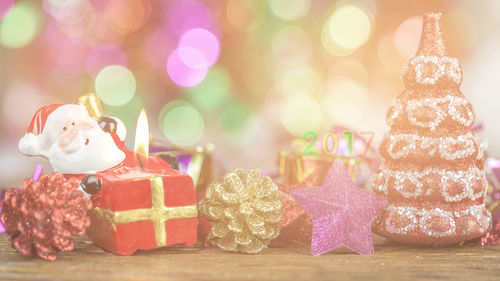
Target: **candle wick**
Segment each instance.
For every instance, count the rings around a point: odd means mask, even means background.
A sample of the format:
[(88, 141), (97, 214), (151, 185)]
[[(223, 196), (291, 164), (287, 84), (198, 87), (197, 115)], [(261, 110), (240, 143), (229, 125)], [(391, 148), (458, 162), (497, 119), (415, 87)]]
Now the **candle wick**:
[(140, 166), (142, 171), (145, 171), (144, 165), (141, 159), (140, 154), (137, 154), (137, 156), (139, 163)]

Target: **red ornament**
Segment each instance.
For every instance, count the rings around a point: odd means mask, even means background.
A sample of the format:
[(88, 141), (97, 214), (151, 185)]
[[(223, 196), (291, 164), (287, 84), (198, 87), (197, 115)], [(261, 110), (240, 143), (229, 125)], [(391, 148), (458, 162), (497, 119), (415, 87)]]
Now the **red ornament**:
[(487, 233), (482, 237), (479, 239), (478, 240), (480, 245), (483, 246), (489, 245), (491, 246), (495, 246), (500, 244), (500, 222), (496, 222), (496, 223), (492, 230)]
[(58, 251), (72, 251), (74, 246), (71, 235), (82, 235), (90, 224), (90, 219), (86, 214), (92, 207), (91, 201), (85, 197), (84, 193), (78, 190), (79, 182), (76, 178), (66, 180), (62, 174), (55, 173), (51, 175), (45, 174), (39, 177), (39, 181), (35, 182), (31, 179), (24, 180), (21, 186), (21, 190), (11, 189), (7, 192), (0, 217), (12, 244), (23, 254), (29, 256), (38, 256), (46, 260), (55, 261)]

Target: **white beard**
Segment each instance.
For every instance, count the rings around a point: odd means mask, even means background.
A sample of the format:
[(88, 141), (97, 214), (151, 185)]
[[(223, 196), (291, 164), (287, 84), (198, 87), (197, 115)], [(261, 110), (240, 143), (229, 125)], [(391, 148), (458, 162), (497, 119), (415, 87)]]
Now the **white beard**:
[[(104, 132), (98, 127), (92, 129), (81, 131), (78, 136), (69, 146), (62, 148), (56, 143), (51, 147), (46, 156), (49, 160), (55, 172), (66, 174), (90, 174), (106, 170), (120, 164), (125, 158), (125, 153), (118, 148), (110, 134)], [(87, 139), (89, 139), (88, 145), (84, 145)]]

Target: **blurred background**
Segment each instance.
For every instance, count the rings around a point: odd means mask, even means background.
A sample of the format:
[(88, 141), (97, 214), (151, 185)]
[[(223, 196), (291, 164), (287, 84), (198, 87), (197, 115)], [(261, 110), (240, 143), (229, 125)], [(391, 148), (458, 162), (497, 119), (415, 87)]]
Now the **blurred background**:
[(498, 67), (500, 63), (500, 1), (484, 1), (316, 0), (58, 0), (30, 1), (0, 0), (0, 187), (17, 186), (21, 179), (31, 176), (35, 164), (40, 163), (50, 170), (45, 159), (24, 157), (17, 150), (17, 141), (24, 133), (35, 111), (45, 104), (74, 102), (80, 95), (95, 90), (102, 100), (106, 115), (122, 118), (128, 129), (128, 146), (132, 145), (137, 117), (142, 106), (146, 109), (153, 136), (179, 146), (193, 146), (215, 143), (215, 158), (226, 167), (256, 167), (272, 173), (277, 169), (278, 152), (295, 137), (301, 138), (306, 131), (321, 132), (336, 125), (343, 125), (355, 131), (376, 131), (375, 146), (386, 130), (385, 117), (391, 100), (403, 90), (400, 73), (403, 66), (416, 50), (419, 39), (423, 13), (443, 12), (444, 35), (451, 55), (460, 59), (464, 72), (461, 90), (474, 106), (478, 120), (483, 126), (480, 136), (488, 143), (490, 154), (500, 154), (500, 131), (497, 126), (500, 85)]

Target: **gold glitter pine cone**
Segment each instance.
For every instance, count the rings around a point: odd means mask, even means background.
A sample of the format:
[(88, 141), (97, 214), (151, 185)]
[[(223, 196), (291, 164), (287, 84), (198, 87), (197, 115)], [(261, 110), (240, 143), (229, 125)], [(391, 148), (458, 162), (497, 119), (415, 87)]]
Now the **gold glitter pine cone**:
[(258, 169), (252, 169), (247, 173), (242, 169), (235, 169), (233, 172), (226, 174), (222, 183), (217, 182), (209, 186), (206, 196), (199, 204), (200, 212), (207, 220), (211, 224), (212, 228), (207, 238), (215, 245), (226, 251), (249, 253), (258, 253), (274, 239), (278, 237), (280, 229), (278, 224), (281, 218), (281, 205), (277, 185), (267, 176), (262, 176)]

